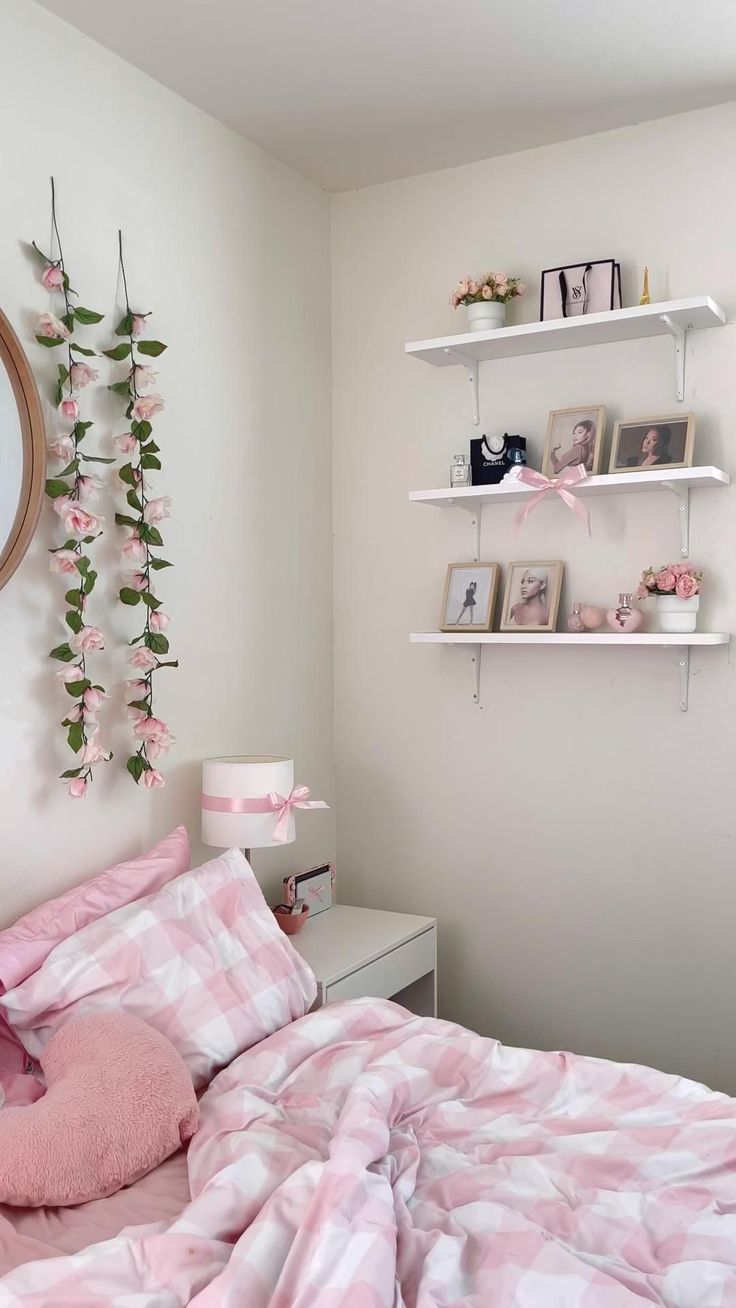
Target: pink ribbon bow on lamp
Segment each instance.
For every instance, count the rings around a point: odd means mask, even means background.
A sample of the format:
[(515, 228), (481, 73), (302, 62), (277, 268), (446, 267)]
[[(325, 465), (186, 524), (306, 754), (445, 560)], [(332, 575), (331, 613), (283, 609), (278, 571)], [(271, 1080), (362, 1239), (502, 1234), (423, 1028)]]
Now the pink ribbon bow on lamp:
[(537, 493), (518, 511), (514, 518), (514, 526), (516, 531), (548, 493), (558, 494), (565, 504), (585, 523), (589, 536), (591, 532), (589, 511), (573, 492), (572, 488), (587, 479), (587, 473), (583, 463), (564, 470), (559, 477), (551, 479), (536, 471), (527, 467), (514, 467), (504, 478), (504, 482), (514, 482), (536, 489)]
[(311, 809), (327, 809), (328, 805), (323, 801), (309, 800), (310, 790), (306, 785), (295, 785), (289, 796), (285, 797), (273, 791), (268, 792), (264, 802), (268, 807), (265, 811), (274, 811), (277, 815), (273, 835), (274, 842), (283, 843), (287, 840), (289, 816), (292, 808)]

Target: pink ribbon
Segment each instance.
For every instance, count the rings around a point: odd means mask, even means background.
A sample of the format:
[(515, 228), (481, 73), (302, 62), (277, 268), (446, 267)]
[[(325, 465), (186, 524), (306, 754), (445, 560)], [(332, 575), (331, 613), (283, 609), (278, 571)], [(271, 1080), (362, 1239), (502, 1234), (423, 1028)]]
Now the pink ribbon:
[(287, 842), (289, 817), (292, 809), (326, 809), (330, 807), (323, 801), (309, 800), (310, 791), (306, 785), (295, 785), (289, 796), (285, 797), (273, 791), (268, 792), (266, 796), (254, 798), (235, 798), (211, 796), (203, 794), (201, 798), (202, 808), (208, 811), (225, 812), (240, 814), (258, 814), (273, 813), (277, 814), (272, 837), (277, 844)]
[(518, 511), (514, 518), (514, 526), (517, 531), (526, 519), (550, 492), (559, 495), (563, 501), (585, 524), (590, 535), (590, 516), (587, 508), (571, 490), (588, 477), (583, 463), (566, 469), (558, 477), (551, 479), (536, 471), (527, 467), (513, 467), (503, 480), (507, 482), (513, 482), (536, 489), (537, 493)]

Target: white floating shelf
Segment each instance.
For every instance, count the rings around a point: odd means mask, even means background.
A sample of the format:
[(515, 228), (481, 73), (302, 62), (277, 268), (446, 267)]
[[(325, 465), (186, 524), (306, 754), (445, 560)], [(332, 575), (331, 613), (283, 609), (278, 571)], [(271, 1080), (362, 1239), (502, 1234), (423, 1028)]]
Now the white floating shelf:
[(514, 645), (524, 644), (565, 645), (669, 646), (679, 647), (724, 645), (730, 642), (730, 633), (707, 633), (697, 632), (688, 634), (648, 633), (619, 634), (615, 632), (605, 633), (575, 633), (467, 632), (429, 632), (425, 633), (412, 633), (409, 638), (412, 643), (475, 645), (501, 644)]
[(587, 315), (530, 323), (486, 332), (466, 333), (405, 344), (406, 353), (434, 366), (443, 367), (458, 365), (466, 367), (473, 392), (473, 422), (479, 424), (479, 362), (489, 360), (516, 357), (549, 351), (669, 335), (673, 342), (677, 400), (684, 400), (686, 339), (690, 331), (725, 326), (726, 313), (711, 297), (704, 295)]
[[(575, 485), (573, 493), (579, 497), (648, 491), (663, 489), (678, 492), (697, 487), (730, 486), (730, 475), (721, 469), (711, 466), (699, 467), (667, 470), (651, 469), (622, 473), (592, 476)], [(528, 499), (537, 493), (536, 489), (505, 480), (495, 485), (408, 492), (410, 502), (440, 507), (462, 507), (472, 511), (483, 505), (511, 503)], [(550, 492), (549, 499), (556, 498)]]

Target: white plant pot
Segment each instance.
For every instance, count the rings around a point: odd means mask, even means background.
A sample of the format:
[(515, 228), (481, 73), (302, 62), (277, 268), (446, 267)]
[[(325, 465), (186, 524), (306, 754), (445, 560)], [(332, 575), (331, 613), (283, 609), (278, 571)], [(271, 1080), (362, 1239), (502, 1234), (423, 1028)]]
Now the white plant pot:
[(506, 305), (502, 302), (481, 300), (467, 306), (467, 331), (472, 332), (484, 332), (498, 329), (505, 325)]
[(658, 595), (654, 597), (659, 623), (659, 628), (662, 633), (679, 634), (691, 633), (696, 630), (697, 618), (700, 597), (697, 595), (689, 599), (682, 599), (672, 595)]

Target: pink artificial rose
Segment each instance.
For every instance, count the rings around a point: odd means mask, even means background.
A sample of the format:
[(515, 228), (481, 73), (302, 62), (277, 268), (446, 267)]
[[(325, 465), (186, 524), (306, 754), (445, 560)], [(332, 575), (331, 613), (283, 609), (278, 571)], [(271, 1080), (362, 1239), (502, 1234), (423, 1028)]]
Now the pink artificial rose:
[(138, 421), (148, 421), (154, 417), (164, 409), (165, 403), (162, 397), (156, 393), (145, 396), (139, 396), (134, 402), (132, 410), (132, 417)]
[(68, 792), (70, 797), (75, 798), (84, 798), (87, 790), (87, 780), (81, 777), (76, 777), (69, 780)]
[(153, 368), (147, 365), (143, 365), (135, 364), (135, 386), (138, 391), (151, 385), (156, 381), (158, 374)]
[(161, 521), (170, 517), (171, 496), (164, 496), (162, 497), (149, 500), (144, 509), (144, 520), (149, 525), (154, 525)]
[(104, 648), (104, 635), (97, 627), (91, 626), (83, 626), (79, 632), (73, 635), (69, 643), (74, 650), (79, 653), (87, 653)]
[(35, 335), (47, 338), (59, 338), (65, 341), (69, 340), (70, 336), (70, 332), (63, 322), (52, 313), (46, 312), (40, 316), (36, 324)]
[(73, 501), (67, 497), (61, 496), (54, 501), (54, 509), (63, 520), (66, 530), (74, 535), (83, 536), (97, 533), (103, 520), (80, 507), (77, 502)]
[(143, 699), (148, 695), (149, 689), (149, 685), (147, 681), (141, 680), (129, 680), (125, 682), (127, 693), (134, 699)]
[(45, 269), (41, 275), (41, 283), (50, 291), (55, 291), (63, 288), (64, 276), (61, 267), (57, 264), (52, 264)]
[(635, 598), (641, 600), (649, 597), (649, 592), (645, 584), (643, 582), (638, 585), (635, 594)]
[(70, 371), (71, 383), (75, 389), (83, 389), (98, 378), (99, 372), (84, 362), (77, 361), (72, 364)]
[(73, 458), (75, 453), (75, 447), (74, 442), (71, 436), (67, 434), (58, 434), (50, 439), (47, 444), (47, 448), (50, 455), (55, 458), (69, 463)]
[(64, 684), (69, 684), (78, 682), (84, 680), (84, 672), (80, 664), (68, 664), (58, 670), (56, 674), (58, 679)]
[(115, 437), (113, 442), (120, 451), (125, 454), (133, 452), (136, 448), (138, 442), (132, 432), (127, 432)]
[(469, 292), (469, 288), (470, 278), (465, 278), (460, 280), (457, 287), (456, 293), (460, 299), (464, 298)]
[(497, 283), (506, 283), (508, 280), (508, 274), (505, 272), (494, 272), (493, 275), (494, 281)]
[(132, 562), (140, 563), (144, 561), (146, 557), (146, 546), (141, 540), (136, 531), (132, 531), (130, 535), (121, 548), (121, 552), (124, 558)]
[(676, 594), (681, 600), (689, 599), (698, 594), (699, 590), (698, 583), (692, 575), (688, 574), (681, 574), (677, 579), (675, 589)]
[(98, 498), (98, 493), (101, 488), (102, 482), (96, 477), (86, 475), (82, 475), (77, 478), (76, 484), (79, 501), (86, 501)]
[(132, 705), (128, 705), (126, 711), (128, 719), (133, 723), (134, 729), (142, 722), (146, 720), (149, 716), (148, 712), (138, 707)]
[(134, 340), (140, 339), (146, 329), (146, 317), (149, 315), (132, 314), (132, 322), (131, 335)]
[(63, 417), (69, 421), (76, 422), (79, 416), (79, 408), (77, 400), (68, 398), (61, 401), (59, 408)]
[(487, 301), (492, 299), (493, 295), (493, 289), (488, 285), (484, 285), (481, 293), (483, 299)]
[(83, 748), (80, 755), (81, 761), (84, 766), (90, 766), (100, 762), (105, 762), (110, 760), (112, 756), (110, 751), (105, 750), (96, 740), (91, 740), (86, 743)]
[(129, 575), (126, 583), (129, 588), (138, 591), (143, 591), (148, 589), (148, 580), (144, 572), (137, 571)]
[(668, 565), (673, 573), (674, 573), (676, 577), (693, 574), (696, 570), (693, 564), (685, 562)]
[(657, 590), (664, 593), (669, 593), (674, 592), (676, 583), (676, 578), (671, 568), (665, 567), (658, 572), (655, 577), (655, 582)]
[(141, 778), (145, 787), (152, 788), (163, 787), (165, 783), (164, 777), (160, 771), (154, 768), (150, 768), (144, 772)]
[(478, 283), (474, 280), (470, 280), (468, 284), (468, 294), (474, 295), (478, 293), (479, 287)]
[(80, 555), (71, 550), (61, 549), (51, 555), (50, 564), (50, 570), (53, 572), (63, 576), (79, 576), (78, 570), (76, 565)]
[(150, 630), (155, 633), (163, 633), (168, 629), (171, 620), (169, 616), (159, 610), (151, 612), (149, 619)]
[(176, 740), (167, 724), (158, 718), (141, 714), (133, 729), (133, 735), (145, 742), (146, 752), (149, 759), (153, 759), (167, 753)]
[(146, 646), (140, 646), (133, 651), (129, 657), (129, 664), (140, 671), (149, 672), (158, 666), (158, 661), (155, 655)]
[(99, 711), (106, 697), (105, 693), (97, 688), (93, 686), (84, 691), (83, 698), (84, 709), (86, 713), (95, 713)]
[(527, 286), (524, 282), (520, 281), (516, 284), (515, 293), (518, 297), (524, 295), (527, 289)]

